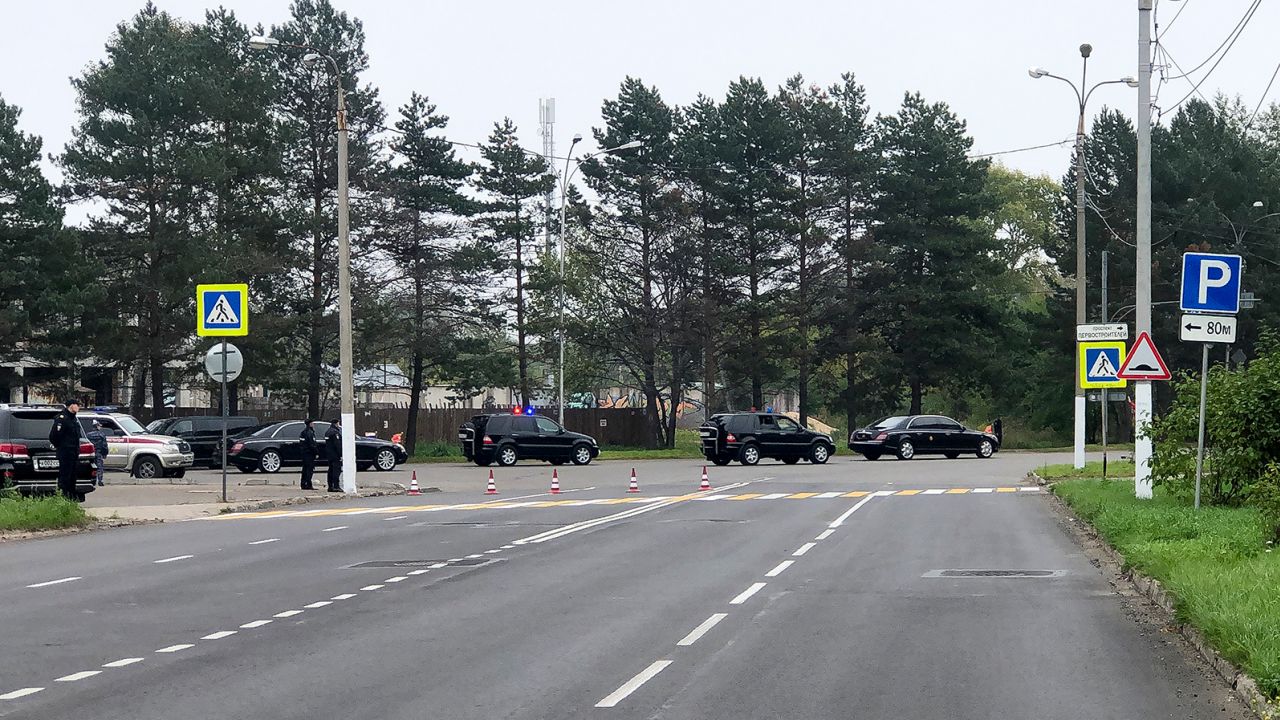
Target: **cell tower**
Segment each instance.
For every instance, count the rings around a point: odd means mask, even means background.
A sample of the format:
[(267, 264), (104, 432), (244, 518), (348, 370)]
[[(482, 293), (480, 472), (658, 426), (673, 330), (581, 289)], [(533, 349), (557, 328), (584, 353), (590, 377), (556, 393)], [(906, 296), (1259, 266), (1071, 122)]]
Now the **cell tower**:
[[(556, 165), (554, 161), (554, 142), (555, 98), (546, 98), (539, 101), (540, 133), (543, 140), (543, 156), (548, 168), (554, 173)], [(545, 236), (545, 251), (550, 257), (553, 251), (552, 238), (552, 219), (554, 215), (554, 188), (548, 190), (545, 196), (545, 216), (544, 220)]]

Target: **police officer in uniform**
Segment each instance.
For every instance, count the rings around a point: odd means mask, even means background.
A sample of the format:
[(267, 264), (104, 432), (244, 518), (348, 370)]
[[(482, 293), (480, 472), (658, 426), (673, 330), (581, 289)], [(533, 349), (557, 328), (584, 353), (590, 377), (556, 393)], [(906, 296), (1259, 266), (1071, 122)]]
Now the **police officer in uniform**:
[(334, 419), (324, 437), (326, 457), (328, 463), (327, 474), (328, 492), (342, 492), (340, 480), (342, 468), (342, 442), (340, 420)]
[(58, 486), (60, 493), (69, 499), (77, 500), (76, 477), (78, 469), (81, 435), (81, 428), (76, 416), (80, 408), (78, 400), (70, 399), (62, 412), (55, 416), (49, 439), (56, 451), (59, 463), (59, 473)]
[(319, 447), (316, 438), (312, 418), (307, 418), (304, 424), (304, 429), (300, 435), (302, 467), (301, 476), (301, 490), (314, 490), (312, 482)]

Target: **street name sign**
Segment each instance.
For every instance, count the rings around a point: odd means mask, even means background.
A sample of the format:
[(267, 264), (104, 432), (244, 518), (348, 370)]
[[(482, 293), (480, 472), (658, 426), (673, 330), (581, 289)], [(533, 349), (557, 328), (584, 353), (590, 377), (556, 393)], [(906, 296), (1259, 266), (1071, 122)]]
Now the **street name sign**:
[(203, 337), (224, 337), (247, 336), (249, 327), (248, 294), (248, 284), (203, 284), (196, 287), (196, 305), (197, 335)]
[(1191, 312), (1234, 314), (1239, 312), (1243, 266), (1241, 255), (1202, 253), (1184, 253), (1183, 264), (1180, 310)]
[(1166, 364), (1148, 333), (1142, 331), (1129, 351), (1119, 372), (1118, 377), (1129, 380), (1169, 380), (1171, 375)]
[(1207, 315), (1185, 314), (1181, 317), (1180, 326), (1180, 340), (1187, 342), (1216, 343), (1234, 344), (1236, 338), (1237, 320), (1236, 316), (1222, 315)]
[(1103, 342), (1079, 342), (1079, 381), (1082, 388), (1092, 389), (1099, 388), (1126, 388), (1127, 382), (1118, 374), (1125, 358), (1126, 345), (1125, 341), (1105, 341)]
[(1123, 323), (1115, 324), (1081, 324), (1076, 326), (1076, 338), (1078, 342), (1112, 341), (1117, 340), (1128, 340), (1129, 336), (1128, 325)]

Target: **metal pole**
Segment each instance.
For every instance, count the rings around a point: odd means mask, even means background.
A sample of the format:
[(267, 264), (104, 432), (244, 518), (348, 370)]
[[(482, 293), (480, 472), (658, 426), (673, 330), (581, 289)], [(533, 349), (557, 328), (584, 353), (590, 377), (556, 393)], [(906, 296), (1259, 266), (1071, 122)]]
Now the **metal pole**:
[[(1076, 158), (1076, 230), (1077, 240), (1076, 263), (1076, 324), (1081, 325), (1087, 321), (1087, 300), (1086, 287), (1087, 281), (1085, 193), (1084, 134), (1085, 108), (1083, 95), (1079, 95), (1080, 100), (1075, 148)], [(1081, 470), (1085, 465), (1085, 451), (1087, 402), (1081, 380), (1084, 368), (1077, 368), (1076, 391), (1074, 405), (1075, 416), (1074, 437), (1074, 467)], [(1082, 81), (1079, 93), (1083, 93), (1086, 85), (1088, 55), (1086, 49), (1087, 45), (1082, 45)], [(1077, 363), (1081, 362), (1080, 353), (1076, 351)]]
[[(1108, 465), (1108, 411), (1110, 390), (1104, 388), (1102, 392), (1101, 415), (1101, 434), (1103, 459), (1102, 464), (1103, 479), (1107, 479)], [(1101, 255), (1102, 264), (1101, 271), (1101, 317), (1105, 320), (1108, 316), (1108, 282), (1109, 272), (1108, 267), (1109, 253), (1104, 250)]]
[[(1151, 331), (1151, 126), (1151, 15), (1153, 0), (1138, 0), (1139, 15), (1138, 68), (1137, 154), (1135, 325), (1137, 334)], [(1153, 389), (1150, 381), (1137, 381), (1135, 387), (1135, 496), (1146, 500), (1152, 497), (1151, 469), (1152, 441), (1148, 433), (1153, 413)]]
[(228, 412), (227, 365), (227, 341), (224, 337), (221, 342), (221, 413), (222, 417), (221, 438), (221, 471), (222, 503), (228, 502), (227, 493), (227, 456)]
[(575, 135), (565, 160), (565, 168), (562, 176), (559, 239), (559, 298), (558, 302), (559, 356), (557, 377), (559, 389), (558, 394), (558, 422), (564, 425), (565, 393), (564, 387), (566, 334), (564, 320), (566, 275), (565, 270), (567, 203), (567, 191), (569, 184), (570, 163), (574, 149), (581, 138)]
[(339, 248), (338, 259), (340, 358), (340, 390), (342, 461), (342, 489), (349, 494), (356, 493), (355, 423), (352, 338), (353, 330), (351, 303), (349, 229), (348, 166), (348, 134), (345, 98), (340, 74), (334, 62), (334, 70), (337, 81), (337, 107), (338, 239)]
[(1207, 382), (1209, 351), (1210, 344), (1204, 344), (1202, 351), (1202, 374), (1200, 392), (1199, 421), (1196, 465), (1194, 508), (1198, 510), (1200, 505), (1206, 423), (1205, 419), (1207, 390)]

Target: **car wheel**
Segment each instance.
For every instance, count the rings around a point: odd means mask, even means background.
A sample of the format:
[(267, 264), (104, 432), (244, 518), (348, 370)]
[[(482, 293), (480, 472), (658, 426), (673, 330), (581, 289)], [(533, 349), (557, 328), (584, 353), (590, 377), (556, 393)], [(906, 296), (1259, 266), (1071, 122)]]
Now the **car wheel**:
[(717, 466), (725, 466), (732, 462), (730, 458), (720, 456), (716, 456), (710, 459), (712, 463)]
[(511, 445), (505, 445), (498, 450), (497, 457), (498, 465), (506, 467), (515, 465), (518, 460), (518, 453), (515, 447)]
[(760, 452), (758, 446), (753, 443), (748, 443), (741, 448), (739, 455), (739, 460), (743, 465), (752, 466), (758, 464), (760, 457)]
[(581, 444), (576, 446), (573, 451), (572, 461), (574, 465), (583, 466), (588, 465), (591, 461), (591, 455), (590, 448), (586, 445)]
[(161, 468), (157, 460), (151, 457), (143, 457), (136, 460), (134, 465), (133, 472), (134, 477), (141, 479), (153, 479), (160, 476), (162, 472)]
[(375, 467), (380, 471), (392, 471), (396, 466), (396, 459), (395, 454), (390, 448), (384, 448), (377, 453), (374, 463)]
[(827, 444), (823, 442), (819, 442), (812, 447), (810, 455), (810, 459), (812, 463), (821, 465), (826, 463), (831, 455), (831, 451)]
[(990, 440), (984, 439), (978, 444), (977, 455), (979, 458), (988, 459), (994, 454), (995, 450), (993, 443)]
[(876, 451), (870, 451), (862, 453), (865, 459), (871, 461), (875, 461), (881, 458), (881, 453)]
[(236, 467), (240, 472), (248, 474), (255, 472), (257, 468), (253, 466), (238, 464), (237, 463)]
[(944, 455), (947, 459), (954, 459), (958, 458), (959, 454), (958, 452), (945, 452)]
[(904, 439), (900, 443), (896, 451), (897, 458), (901, 460), (910, 460), (914, 458), (915, 454), (914, 444), (908, 439)]
[(262, 453), (259, 462), (259, 466), (262, 471), (266, 473), (275, 473), (279, 472), (282, 466), (282, 458), (276, 450), (267, 450)]
[(790, 465), (797, 464), (800, 458), (796, 457), (788, 457), (783, 459), (783, 463)]

